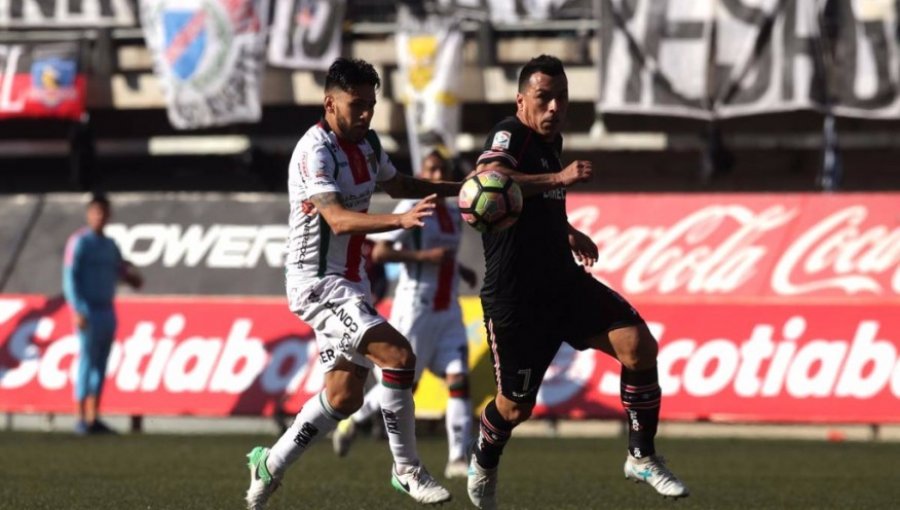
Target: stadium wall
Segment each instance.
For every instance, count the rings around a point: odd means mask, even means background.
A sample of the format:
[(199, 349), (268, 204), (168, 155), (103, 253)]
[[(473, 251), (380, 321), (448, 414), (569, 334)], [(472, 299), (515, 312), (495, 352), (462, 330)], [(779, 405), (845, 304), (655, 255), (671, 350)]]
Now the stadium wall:
[[(601, 254), (593, 274), (623, 292), (639, 308), (660, 342), (660, 376), (666, 399), (662, 417), (669, 420), (900, 423), (900, 321), (896, 312), (900, 295), (900, 227), (897, 222), (898, 194), (766, 194), (688, 195), (570, 194), (569, 221), (595, 239)], [(110, 365), (104, 406), (111, 413), (215, 416), (290, 413), (322, 384), (311, 331), (287, 311), (282, 294), (280, 260), (286, 199), (281, 195), (114, 195), (115, 218), (110, 231), (147, 276), (148, 286), (142, 296), (123, 294), (118, 303), (120, 326)], [(4, 285), (0, 299), (0, 410), (23, 412), (68, 412), (71, 407), (72, 364), (77, 348), (69, 313), (59, 297), (59, 270), (64, 239), (82, 223), (83, 203), (79, 195), (0, 198), (0, 210), (8, 213), (0, 238), (4, 251)], [(563, 348), (551, 368), (539, 398), (537, 416), (576, 418), (618, 417), (618, 365), (601, 354)], [(482, 403), (493, 391), (492, 370), (486, 350), (479, 303), (470, 288), (462, 301), (470, 345), (475, 403)], [(446, 394), (438, 381), (428, 375), (417, 392), (418, 411), (425, 417), (441, 412)], [(481, 259), (479, 239), (468, 229), (462, 256), (476, 263)], [(388, 209), (392, 203), (379, 197), (376, 209)], [(380, 305), (387, 314), (390, 300)]]

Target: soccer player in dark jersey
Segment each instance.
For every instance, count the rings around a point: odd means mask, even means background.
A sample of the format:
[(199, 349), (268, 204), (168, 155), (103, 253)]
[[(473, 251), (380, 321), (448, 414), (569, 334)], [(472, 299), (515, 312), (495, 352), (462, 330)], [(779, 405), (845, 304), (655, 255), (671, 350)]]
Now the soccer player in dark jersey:
[(488, 138), (475, 171), (496, 170), (513, 177), (521, 187), (525, 198), (523, 210), (517, 222), (506, 230), (482, 235), (487, 269), (481, 296), (497, 387), (497, 397), (487, 405), (481, 417), (480, 430), (470, 465), (468, 485), (469, 497), (478, 508), (495, 509), (499, 459), (514, 427), (529, 418), (544, 374), (564, 340), (577, 349), (599, 349), (621, 362), (621, 399), (626, 412), (629, 435), (624, 471), (627, 478), (650, 485), (664, 496), (687, 497), (688, 489), (666, 466), (654, 447), (661, 398), (657, 372), (657, 344), (641, 316), (624, 298), (585, 272), (599, 257), (594, 241), (568, 224), (565, 203), (567, 187), (592, 179), (593, 172), (590, 161), (575, 161), (564, 167), (561, 162), (562, 139), (560, 132), (568, 107), (568, 82), (562, 63), (555, 57), (543, 55), (529, 61), (520, 73), (516, 98), (517, 114), (498, 123)]

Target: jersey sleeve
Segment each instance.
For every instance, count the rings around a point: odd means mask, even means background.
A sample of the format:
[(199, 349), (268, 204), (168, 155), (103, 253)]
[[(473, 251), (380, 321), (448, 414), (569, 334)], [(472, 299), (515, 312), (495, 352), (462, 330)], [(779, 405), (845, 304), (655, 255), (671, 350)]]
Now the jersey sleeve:
[(514, 170), (518, 170), (521, 162), (519, 160), (522, 156), (531, 136), (531, 132), (515, 122), (505, 121), (497, 125), (487, 137), (483, 151), (477, 161), (476, 165), (498, 162)]
[(85, 316), (90, 310), (84, 295), (84, 290), (81, 286), (83, 281), (81, 274), (83, 271), (83, 236), (76, 234), (69, 238), (65, 248), (63, 268), (63, 292), (66, 300), (73, 309), (78, 313)]
[(398, 171), (386, 153), (382, 151), (381, 159), (378, 166), (378, 171), (376, 175), (376, 182), (382, 182), (393, 179), (396, 175)]
[(323, 145), (318, 145), (310, 150), (301, 152), (299, 156), (300, 175), (308, 197), (325, 193), (341, 193), (335, 179), (336, 175), (335, 158), (328, 148)]
[[(394, 243), (398, 242), (402, 242), (409, 236), (411, 231), (406, 229), (397, 229), (388, 231), (366, 235), (368, 239), (375, 242), (385, 241)], [(415, 200), (401, 200), (395, 207), (392, 212), (392, 214), (402, 214), (412, 209), (417, 201)]]

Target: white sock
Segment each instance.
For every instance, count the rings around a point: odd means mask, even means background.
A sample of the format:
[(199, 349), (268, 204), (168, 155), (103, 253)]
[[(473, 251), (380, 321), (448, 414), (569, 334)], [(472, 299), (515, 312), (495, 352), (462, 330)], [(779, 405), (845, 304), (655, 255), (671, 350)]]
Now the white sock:
[(381, 392), (382, 386), (379, 382), (369, 390), (365, 395), (363, 404), (358, 411), (351, 416), (354, 423), (360, 423), (364, 422), (381, 409)]
[(398, 471), (402, 473), (419, 464), (419, 459), (417, 453), (415, 430), (415, 408), (412, 390), (415, 371), (410, 369), (382, 369), (382, 387), (380, 391), (382, 413), (391, 451)]
[(293, 423), (270, 450), (266, 465), (270, 473), (275, 477), (280, 477), (290, 464), (294, 462), (315, 442), (336, 428), (337, 423), (347, 417), (337, 412), (329, 405), (324, 389), (308, 400), (297, 415)]
[(449, 451), (449, 461), (467, 458), (467, 452), (471, 439), (472, 418), (471, 401), (469, 398), (451, 398), (448, 400), (445, 418)]

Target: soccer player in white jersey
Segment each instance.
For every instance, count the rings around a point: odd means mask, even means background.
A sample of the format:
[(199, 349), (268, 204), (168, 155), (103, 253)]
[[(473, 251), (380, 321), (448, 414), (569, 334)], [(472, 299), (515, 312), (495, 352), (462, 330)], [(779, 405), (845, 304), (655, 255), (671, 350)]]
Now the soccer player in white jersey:
[[(251, 482), (245, 498), (250, 509), (262, 509), (283, 478), (286, 469), (312, 445), (360, 407), (369, 370), (376, 364), (382, 371), (381, 408), (393, 458), (391, 482), (394, 488), (425, 504), (448, 501), (452, 495), (436, 482), (419, 460), (416, 447), (413, 393), (416, 360), (408, 340), (376, 312), (370, 301), (370, 286), (363, 267), (361, 252), (365, 234), (422, 227), (424, 219), (433, 214), (437, 196), (456, 196), (460, 183), (423, 181), (399, 174), (380, 146), (377, 136), (369, 129), (381, 80), (372, 66), (364, 61), (339, 58), (331, 66), (325, 80), (324, 117), (301, 138), (293, 152), (289, 168), (290, 229), (286, 262), (286, 283), (289, 308), (315, 331), (321, 362), (325, 367), (324, 389), (305, 403), (291, 426), (271, 448), (257, 447), (248, 454)], [(403, 214), (367, 214), (376, 183), (394, 198), (424, 198)]]
[[(436, 204), (435, 214), (424, 219), (424, 227), (414, 230), (398, 230), (370, 235), (369, 239), (376, 242), (373, 252), (374, 262), (398, 262), (402, 264), (389, 322), (410, 341), (417, 360), (416, 381), (420, 378), (425, 368), (446, 380), (449, 396), (445, 417), (449, 450), (445, 478), (467, 477), (468, 465), (467, 453), (472, 425), (472, 411), (468, 391), (468, 342), (458, 298), (458, 275), (473, 287), (476, 282), (475, 272), (456, 261), (461, 237), (461, 217), (454, 201), (439, 200)], [(333, 448), (339, 456), (345, 456), (356, 434), (356, 425), (365, 421), (380, 408), (380, 386), (376, 385), (367, 393), (362, 407), (354, 415), (340, 423), (333, 436)], [(439, 182), (449, 177), (448, 160), (436, 149), (423, 160), (419, 178)], [(403, 199), (394, 209), (394, 214), (402, 214), (412, 209), (417, 202)]]

